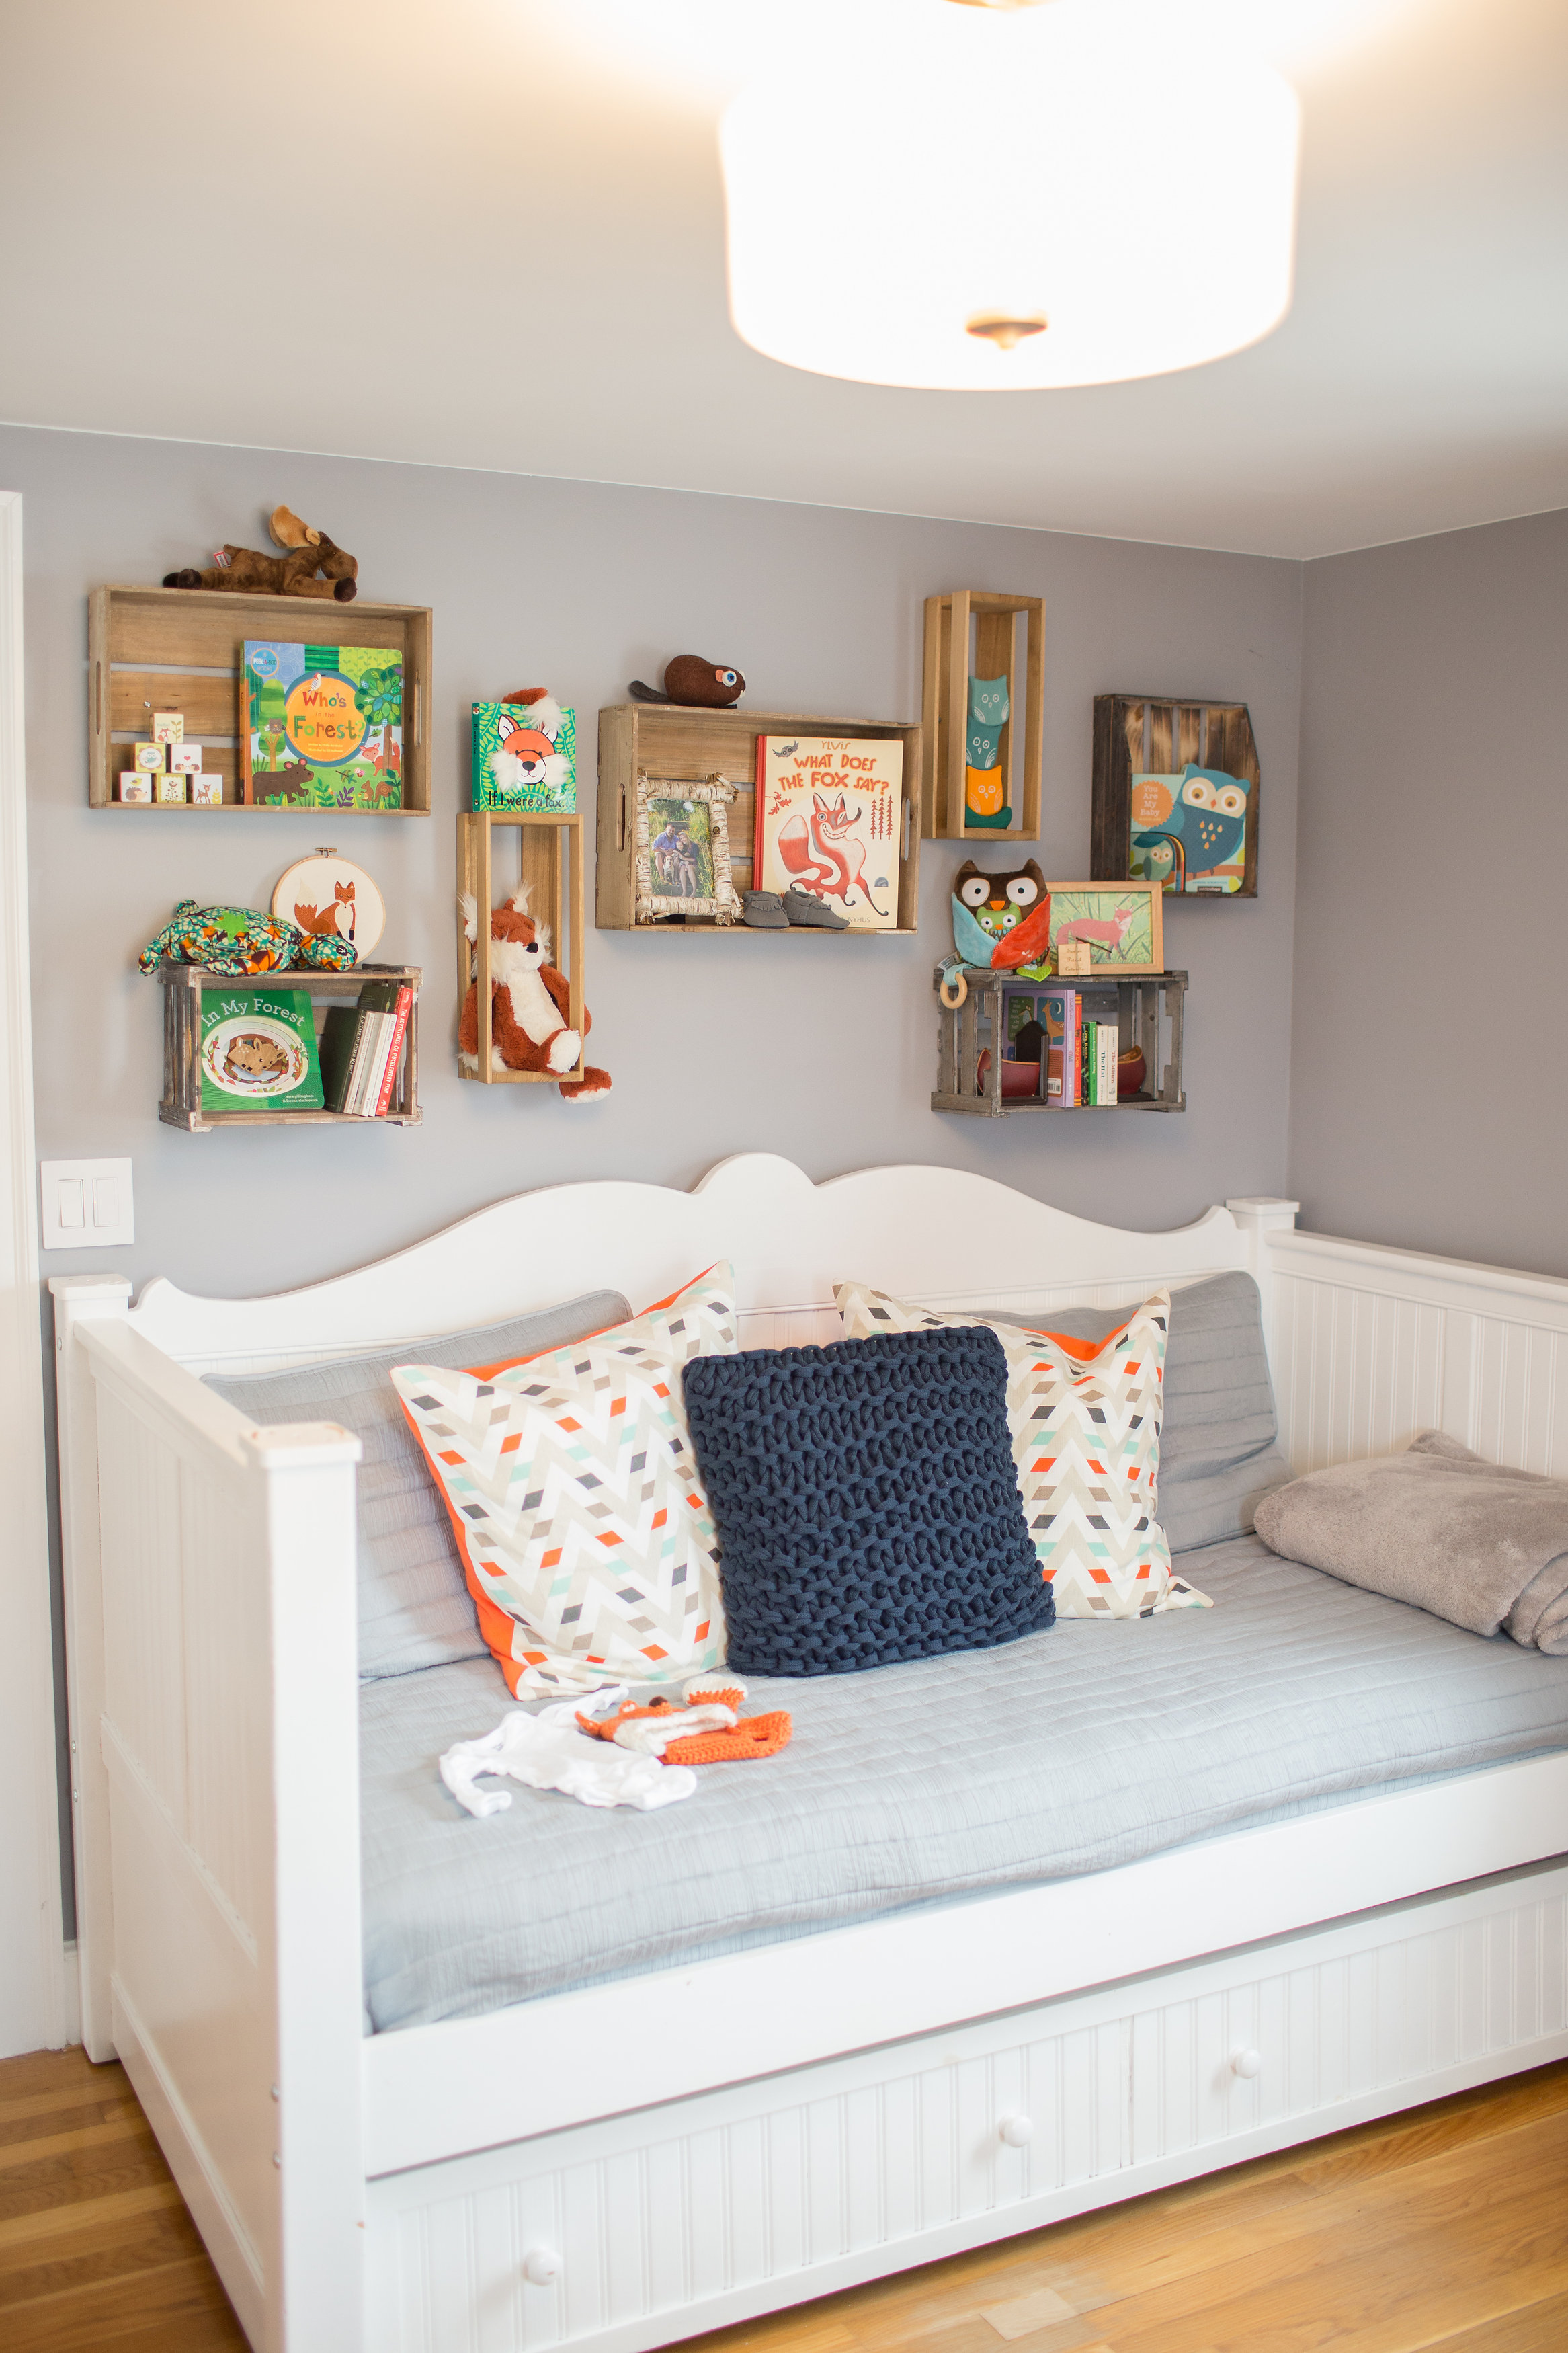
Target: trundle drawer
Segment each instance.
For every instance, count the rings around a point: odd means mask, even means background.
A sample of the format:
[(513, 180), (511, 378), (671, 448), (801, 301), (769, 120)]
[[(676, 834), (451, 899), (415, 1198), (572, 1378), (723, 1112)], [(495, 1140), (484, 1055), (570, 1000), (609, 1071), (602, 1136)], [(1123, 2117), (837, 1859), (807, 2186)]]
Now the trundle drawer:
[[(566, 2345), (630, 2353), (1036, 2225), (1561, 2054), (1568, 2046), (1568, 1870), (1554, 1863), (1423, 1902), (725, 2090), (383, 2178), (368, 2184), (369, 2342), (374, 2353), (530, 2353)], [(649, 1982), (649, 2031), (657, 2032), (657, 1978)]]

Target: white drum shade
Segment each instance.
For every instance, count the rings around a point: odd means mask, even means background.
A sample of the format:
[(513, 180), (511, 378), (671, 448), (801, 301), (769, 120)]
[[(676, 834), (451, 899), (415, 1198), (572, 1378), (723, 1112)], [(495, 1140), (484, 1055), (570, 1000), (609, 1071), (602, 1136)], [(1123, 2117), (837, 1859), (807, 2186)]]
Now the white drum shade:
[[(1019, 11), (931, 5), (910, 6), (905, 32), (871, 43), (859, 32), (781, 58), (733, 100), (721, 122), (731, 318), (739, 333), (760, 352), (796, 367), (866, 382), (951, 389), (1021, 389), (1112, 382), (1191, 367), (1256, 342), (1282, 319), (1291, 301), (1300, 108), (1292, 88), (1269, 64), (1169, 4), (1156, 9), (1110, 0), (1068, 0)], [(971, 326), (1016, 321), (1024, 332), (1011, 348)]]

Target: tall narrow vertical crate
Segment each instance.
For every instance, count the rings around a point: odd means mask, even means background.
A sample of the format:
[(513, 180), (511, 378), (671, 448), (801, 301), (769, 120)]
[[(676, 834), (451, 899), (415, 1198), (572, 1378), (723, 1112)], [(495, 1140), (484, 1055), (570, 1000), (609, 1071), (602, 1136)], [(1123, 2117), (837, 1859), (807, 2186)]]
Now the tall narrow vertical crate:
[(491, 946), (489, 919), (498, 891), (493, 873), (494, 832), (499, 828), (518, 831), (521, 881), (529, 885), (529, 910), (535, 921), (551, 928), (551, 962), (564, 975), (569, 989), (567, 1025), (582, 1034), (586, 1025), (583, 973), (586, 927), (583, 815), (491, 810), (459, 814), (458, 820), (458, 889), (476, 902), (478, 939), (470, 944), (460, 911), (458, 923), (458, 968), (459, 1016), (469, 987), (478, 982), (479, 1052), (475, 1070), (459, 1063), (460, 1076), (485, 1083), (549, 1083), (584, 1076), (584, 1053), (569, 1071), (522, 1071), (493, 1066), (491, 1005)]
[[(1038, 839), (1041, 826), (1043, 748), (1045, 604), (1041, 598), (976, 590), (956, 590), (927, 598), (925, 605), (921, 829), (926, 838), (989, 841)], [(1007, 676), (1009, 716), (999, 741), (1000, 765), (1014, 814), (1006, 828), (972, 824), (966, 803), (966, 753), (972, 622), (976, 677)], [(1020, 681), (1023, 689), (1023, 754), (1021, 776), (1014, 776)], [(1019, 622), (1026, 638), (1023, 660), (1018, 658)]]

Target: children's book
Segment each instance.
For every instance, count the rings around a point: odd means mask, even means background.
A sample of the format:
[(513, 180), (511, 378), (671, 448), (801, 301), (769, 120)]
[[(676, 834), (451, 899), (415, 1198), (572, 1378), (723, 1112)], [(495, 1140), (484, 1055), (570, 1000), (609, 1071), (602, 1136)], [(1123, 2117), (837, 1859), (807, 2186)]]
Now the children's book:
[(758, 736), (753, 887), (766, 892), (806, 891), (845, 917), (851, 928), (892, 929), (898, 924), (899, 858), (901, 829), (903, 744), (900, 740)]
[(298, 806), (307, 808), (394, 809), (402, 807), (403, 719), (403, 660), (397, 649), (245, 640), (242, 676), (244, 701), (241, 759), (244, 800), (248, 806)]
[(202, 991), (199, 1056), (202, 1111), (227, 1113), (322, 1110), (324, 1102), (310, 995), (302, 989), (212, 987)]
[(537, 696), (531, 704), (477, 702), (472, 704), (472, 795), (474, 810), (493, 809), (568, 814), (577, 808), (574, 711), (546, 696)]
[(1047, 990), (1041, 999), (1041, 1017), (1047, 1041), (1046, 1091), (1047, 1103), (1060, 1108), (1076, 1107), (1079, 1102), (1079, 998), (1077, 991), (1069, 987)]

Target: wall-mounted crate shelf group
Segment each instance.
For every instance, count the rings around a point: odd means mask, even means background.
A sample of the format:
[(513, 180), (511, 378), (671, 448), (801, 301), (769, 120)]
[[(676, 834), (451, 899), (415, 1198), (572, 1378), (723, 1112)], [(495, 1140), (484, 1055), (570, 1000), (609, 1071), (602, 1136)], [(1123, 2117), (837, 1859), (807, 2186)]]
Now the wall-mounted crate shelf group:
[[(586, 1064), (586, 1048), (568, 1071), (522, 1071), (495, 1065), (492, 1049), (491, 943), (488, 912), (496, 902), (498, 889), (492, 871), (495, 828), (517, 831), (521, 881), (529, 885), (528, 913), (551, 931), (550, 962), (568, 981), (567, 1027), (584, 1031), (584, 952), (586, 927), (584, 820), (580, 813), (560, 814), (491, 810), (459, 814), (458, 821), (458, 891), (472, 897), (478, 909), (477, 942), (469, 943), (461, 912), (458, 915), (458, 998), (459, 1017), (469, 988), (477, 982), (479, 1050), (473, 1070), (459, 1059), (459, 1076), (483, 1083), (558, 1083), (562, 1078), (582, 1078)], [(517, 885), (504, 883), (498, 895), (508, 896)]]
[(937, 1086), (931, 1098), (931, 1109), (995, 1118), (1016, 1113), (1050, 1112), (1053, 1118), (1074, 1118), (1079, 1107), (1090, 1113), (1115, 1111), (1184, 1112), (1183, 1019), (1187, 975), (1184, 971), (1089, 977), (1072, 983), (1085, 997), (1089, 1018), (1117, 1018), (1120, 1049), (1139, 1048), (1145, 1057), (1145, 1076), (1142, 1090), (1111, 1104), (1076, 1107), (1064, 1113), (1039, 1095), (1015, 1095), (1006, 1091), (1005, 1074), (1010, 1067), (996, 1048), (1004, 1037), (1005, 993), (1033, 987), (1036, 993), (1047, 984), (1027, 982), (1012, 974), (970, 967), (964, 973), (968, 993), (963, 1005), (952, 1008), (941, 1001), (942, 969), (934, 974), (939, 997)]
[[(921, 829), (928, 838), (962, 839), (979, 844), (1040, 837), (1043, 751), (1045, 607), (1042, 599), (987, 591), (960, 590), (927, 598), (925, 607), (922, 715), (924, 725)], [(990, 680), (1006, 674), (1010, 716), (1000, 735), (998, 769), (1013, 818), (1005, 828), (972, 823), (966, 799), (966, 754), (972, 631), (973, 676)], [(1023, 721), (1023, 759), (1019, 775), (1013, 756), (1021, 706)], [(1023, 660), (1019, 661), (1019, 624), (1025, 636)]]
[[(163, 986), (164, 1079), (159, 1118), (163, 1123), (195, 1134), (222, 1127), (335, 1125), (349, 1127), (419, 1124), (423, 1119), (418, 1099), (418, 1015), (422, 968), (364, 962), (345, 972), (281, 971), (240, 977), (219, 976), (192, 965), (164, 961), (154, 976)], [(362, 987), (372, 980), (409, 986), (415, 995), (387, 1112), (374, 1120), (327, 1110), (217, 1112), (203, 1109), (199, 1057), (203, 996), (256, 989), (305, 991), (315, 1001), (355, 1003)]]
[[(635, 702), (600, 710), (595, 919), (599, 928), (770, 938), (887, 937), (913, 934), (918, 927), (921, 729), (920, 724), (731, 710), (712, 711)], [(757, 739), (784, 733), (812, 739), (855, 737), (901, 741), (904, 747), (897, 925), (882, 932), (834, 933), (792, 925), (789, 933), (754, 931), (739, 921), (725, 925), (697, 918), (638, 923), (636, 919), (636, 818), (637, 777), (700, 782), (720, 774), (737, 790), (727, 809), (732, 883), (738, 897), (752, 887)]]
[[(191, 804), (119, 802), (117, 775), (132, 765), (134, 744), (150, 741), (154, 710), (178, 710), (185, 715), (185, 742), (202, 744), (204, 771), (222, 775), (224, 810), (244, 807), (240, 758), (242, 648), (247, 639), (307, 644), (385, 647), (400, 650), (404, 668), (402, 805), (377, 810), (333, 806), (331, 816), (429, 814), (427, 717), (432, 654), (432, 615), (430, 609), (374, 603), (132, 586), (104, 586), (89, 599), (89, 805), (176, 814)], [(285, 814), (296, 804), (258, 805), (268, 815)]]

